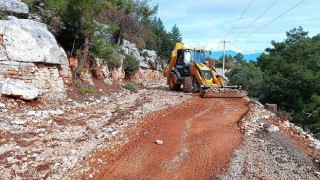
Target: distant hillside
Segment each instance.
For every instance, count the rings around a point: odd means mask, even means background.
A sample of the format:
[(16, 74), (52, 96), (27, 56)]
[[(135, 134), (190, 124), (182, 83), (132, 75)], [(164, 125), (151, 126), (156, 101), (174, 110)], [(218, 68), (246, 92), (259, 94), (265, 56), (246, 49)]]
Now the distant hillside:
[[(257, 58), (262, 54), (260, 53), (255, 53), (253, 54), (242, 54), (244, 55), (244, 59), (247, 61), (257, 61)], [(218, 59), (223, 55), (223, 51), (214, 51), (213, 53), (212, 51), (211, 57), (216, 58), (214, 59)], [(232, 57), (236, 55), (238, 52), (233, 51), (229, 50), (227, 52), (226, 50), (226, 55), (231, 55)]]

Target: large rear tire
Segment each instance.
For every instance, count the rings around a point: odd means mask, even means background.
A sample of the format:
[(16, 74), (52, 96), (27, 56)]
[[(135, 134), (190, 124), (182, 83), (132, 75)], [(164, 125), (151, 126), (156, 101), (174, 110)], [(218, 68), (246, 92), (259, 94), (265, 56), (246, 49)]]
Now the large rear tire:
[(172, 72), (170, 73), (169, 84), (169, 89), (173, 91), (179, 91), (181, 88), (181, 84), (178, 84), (178, 78), (176, 74)]
[(187, 93), (191, 93), (195, 91), (195, 89), (193, 85), (193, 80), (191, 76), (185, 76), (183, 79), (183, 91)]

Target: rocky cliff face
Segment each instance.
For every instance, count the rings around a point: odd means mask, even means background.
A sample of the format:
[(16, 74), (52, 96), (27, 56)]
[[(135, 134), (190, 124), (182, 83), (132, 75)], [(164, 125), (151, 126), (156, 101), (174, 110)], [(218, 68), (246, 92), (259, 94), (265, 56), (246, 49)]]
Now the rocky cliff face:
[[(70, 83), (72, 75), (78, 63), (77, 58), (71, 58), (68, 60), (66, 53), (57, 43), (55, 38), (45, 24), (27, 19), (19, 19), (15, 17), (28, 18), (29, 14), (29, 10), (26, 4), (18, 0), (4, 0), (0, 2), (0, 9), (16, 17), (10, 16), (8, 20), (0, 20), (0, 94), (2, 95), (18, 97), (27, 100), (31, 100), (40, 97), (46, 99), (62, 99), (66, 97), (66, 85)], [(133, 56), (140, 61), (140, 70), (131, 80), (141, 84), (147, 84), (151, 82), (159, 81), (163, 77), (159, 70), (155, 51), (147, 50), (139, 50), (136, 45), (128, 41), (124, 40), (121, 46), (122, 52)], [(90, 67), (83, 72), (80, 78), (93, 86), (93, 76), (102, 79), (106, 85), (118, 84), (122, 85), (125, 77), (125, 73), (122, 65), (125, 60), (124, 55), (118, 55), (121, 62), (121, 67), (111, 69), (98, 58), (91, 58)]]
[[(57, 43), (54, 37), (47, 29), (46, 25), (35, 21), (11, 17), (11, 20), (0, 20), (0, 86), (6, 80), (12, 80), (39, 89), (44, 98), (50, 97), (61, 98), (66, 96), (64, 85), (70, 81), (71, 75), (69, 67), (69, 62), (63, 49), (57, 45)], [(10, 94), (14, 96), (23, 96), (20, 94)]]
[(121, 50), (126, 54), (134, 56), (140, 63), (140, 68), (139, 70), (132, 79), (134, 81), (140, 84), (146, 84), (151, 83), (156, 81), (160, 81), (163, 77), (162, 73), (160, 71), (161, 69), (157, 60), (157, 55), (155, 51), (144, 49), (140, 51), (136, 46), (136, 45), (126, 40), (123, 40), (123, 42), (121, 46)]

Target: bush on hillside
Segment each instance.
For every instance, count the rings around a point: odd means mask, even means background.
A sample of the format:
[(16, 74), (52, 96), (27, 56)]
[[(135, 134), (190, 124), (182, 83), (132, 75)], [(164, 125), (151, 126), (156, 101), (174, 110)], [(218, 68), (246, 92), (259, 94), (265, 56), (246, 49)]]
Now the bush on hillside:
[(226, 73), (226, 75), (230, 80), (230, 84), (237, 85), (241, 85), (243, 89), (247, 90), (249, 94), (250, 97), (252, 97), (260, 99), (262, 95), (264, 81), (263, 80), (263, 72), (253, 63), (243, 63), (243, 64), (235, 66), (230, 72)]
[(138, 70), (139, 68), (139, 64), (140, 64), (138, 60), (133, 56), (129, 55), (125, 55), (124, 66), (124, 70), (126, 74), (130, 76), (135, 74)]
[(92, 53), (96, 56), (102, 59), (103, 63), (107, 64), (109, 69), (118, 68), (121, 66), (120, 60), (117, 54), (117, 49), (119, 48), (115, 45), (111, 45), (111, 43), (107, 41), (106, 40), (106, 39), (100, 36), (95, 36), (92, 40)]

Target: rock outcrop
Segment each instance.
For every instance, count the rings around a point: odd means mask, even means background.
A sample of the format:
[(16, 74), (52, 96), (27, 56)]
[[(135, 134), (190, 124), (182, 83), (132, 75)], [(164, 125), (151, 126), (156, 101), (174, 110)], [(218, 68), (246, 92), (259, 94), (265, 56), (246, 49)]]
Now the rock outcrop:
[(161, 72), (160, 71), (161, 69), (157, 60), (157, 55), (155, 51), (144, 49), (140, 52), (136, 45), (126, 40), (123, 40), (123, 42), (121, 46), (121, 50), (126, 54), (134, 56), (140, 63), (140, 68), (138, 72), (133, 76), (132, 75), (131, 80), (143, 85), (146, 85), (150, 83), (159, 82), (163, 80), (163, 76)]
[(123, 42), (121, 46), (121, 50), (126, 54), (131, 55), (136, 58), (140, 62), (140, 66), (141, 68), (152, 69), (158, 69), (158, 65), (156, 52), (151, 50), (143, 49), (141, 52), (136, 46), (136, 45), (126, 40), (123, 40)]
[(27, 5), (19, 0), (1, 0), (0, 3), (0, 10), (2, 10), (8, 13), (16, 16), (20, 18), (28, 18), (29, 14), (29, 9)]
[(65, 83), (69, 83), (71, 76), (68, 59), (63, 49), (59, 47), (53, 35), (47, 30), (47, 26), (45, 24), (25, 19), (18, 19), (14, 17), (10, 17), (10, 20), (0, 20), (0, 86), (6, 79), (15, 80), (21, 82), (21, 81), (40, 90), (44, 97), (64, 98), (66, 96), (65, 87)]

